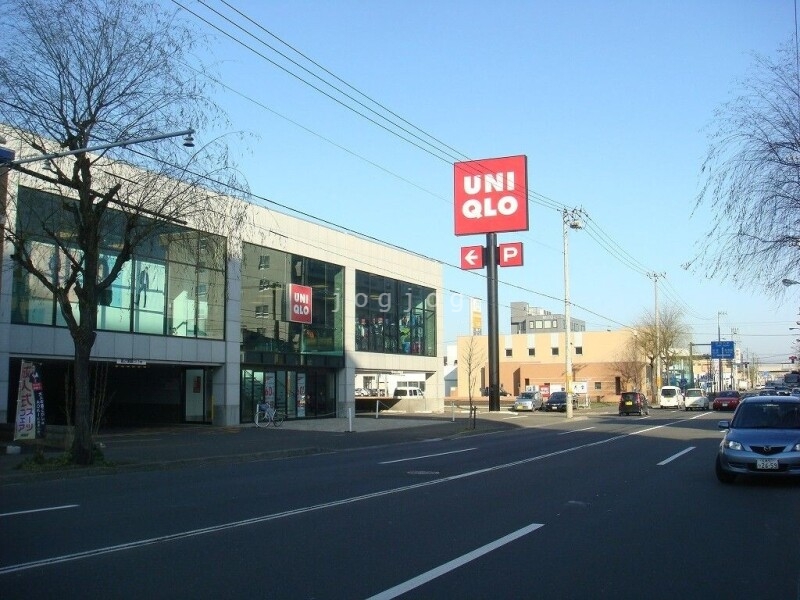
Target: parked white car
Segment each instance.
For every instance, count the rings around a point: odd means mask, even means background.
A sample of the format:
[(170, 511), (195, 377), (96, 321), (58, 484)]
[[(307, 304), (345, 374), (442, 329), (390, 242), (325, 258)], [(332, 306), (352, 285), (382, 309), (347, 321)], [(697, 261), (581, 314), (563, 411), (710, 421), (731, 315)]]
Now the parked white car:
[(703, 410), (709, 410), (710, 404), (709, 398), (704, 393), (702, 389), (698, 388), (689, 388), (685, 390), (684, 399), (684, 409), (687, 411), (694, 409)]
[(668, 385), (661, 388), (659, 392), (659, 406), (662, 408), (683, 408), (684, 401), (683, 399), (683, 395), (680, 388), (676, 386), (672, 386)]

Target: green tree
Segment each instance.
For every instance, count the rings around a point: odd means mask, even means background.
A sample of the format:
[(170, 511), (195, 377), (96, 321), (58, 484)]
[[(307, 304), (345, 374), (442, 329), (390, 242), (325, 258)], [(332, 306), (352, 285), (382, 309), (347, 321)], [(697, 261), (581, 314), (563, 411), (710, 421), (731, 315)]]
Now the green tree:
[[(226, 230), (243, 217), (226, 211), (222, 191), (245, 188), (236, 181), (227, 148), (221, 141), (188, 151), (174, 140), (161, 140), (89, 153), (82, 149), (147, 138), (192, 127), (201, 130), (225, 125), (225, 115), (211, 99), (211, 80), (194, 53), (206, 44), (192, 27), (158, 3), (141, 0), (0, 0), (0, 22), (7, 43), (0, 66), (0, 118), (6, 135), (24, 150), (45, 155), (60, 151), (77, 151), (48, 163), (32, 162), (13, 167), (21, 179), (34, 178), (36, 187), (64, 199), (59, 211), (36, 215), (15, 205), (15, 194), (9, 189), (5, 237), (13, 247), (12, 260), (40, 282), (55, 298), (74, 342), (75, 440), (71, 450), (74, 462), (90, 465), (94, 455), (91, 402), (90, 357), (96, 336), (98, 304), (136, 248), (168, 224), (187, 223), (200, 230)], [(44, 237), (63, 267), (59, 278), (44, 268), (32, 242), (31, 230)], [(100, 246), (115, 232), (115, 259), (106, 273), (100, 262)], [(34, 222), (20, 229), (10, 217), (23, 214)], [(124, 169), (124, 162), (145, 170)]]

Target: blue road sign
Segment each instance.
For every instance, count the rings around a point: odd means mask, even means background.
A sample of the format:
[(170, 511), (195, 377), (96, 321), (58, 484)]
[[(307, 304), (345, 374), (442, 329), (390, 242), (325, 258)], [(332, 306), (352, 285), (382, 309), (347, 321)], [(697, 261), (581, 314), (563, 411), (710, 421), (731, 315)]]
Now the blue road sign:
[(733, 359), (735, 355), (734, 350), (734, 341), (711, 341), (711, 359)]

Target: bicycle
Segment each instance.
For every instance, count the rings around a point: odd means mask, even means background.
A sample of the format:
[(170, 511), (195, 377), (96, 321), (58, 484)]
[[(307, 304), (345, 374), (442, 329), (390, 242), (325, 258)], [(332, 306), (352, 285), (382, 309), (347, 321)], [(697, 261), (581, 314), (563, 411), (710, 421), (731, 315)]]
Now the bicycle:
[(279, 411), (270, 404), (258, 404), (255, 416), (255, 426), (260, 427), (259, 421), (262, 416), (263, 421), (267, 427), (271, 424), (275, 427), (280, 427), (285, 419), (285, 415)]

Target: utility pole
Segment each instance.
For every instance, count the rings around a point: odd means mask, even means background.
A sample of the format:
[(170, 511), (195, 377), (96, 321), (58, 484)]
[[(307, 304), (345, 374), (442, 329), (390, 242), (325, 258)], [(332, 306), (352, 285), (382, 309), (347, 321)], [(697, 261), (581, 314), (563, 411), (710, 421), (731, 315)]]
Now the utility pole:
[[(719, 386), (717, 391), (720, 392), (723, 390), (723, 361), (721, 357), (718, 360), (718, 364)], [(721, 342), (720, 316), (728, 314), (724, 311), (718, 311), (718, 342)]]
[(569, 287), (568, 228), (575, 229), (582, 229), (582, 223), (578, 216), (583, 212), (579, 209), (574, 209), (570, 211), (564, 209), (562, 214), (563, 220), (564, 277), (565, 316), (565, 391), (567, 399), (566, 404), (566, 418), (569, 419), (573, 417), (572, 397), (572, 388), (573, 370), (571, 345), (571, 308)]
[(660, 320), (658, 302), (658, 279), (665, 276), (665, 273), (648, 273), (648, 277), (654, 280), (654, 303), (656, 338), (655, 360), (656, 364), (656, 371), (654, 379), (654, 384), (653, 397), (655, 397), (661, 387), (661, 351), (660, 328)]

